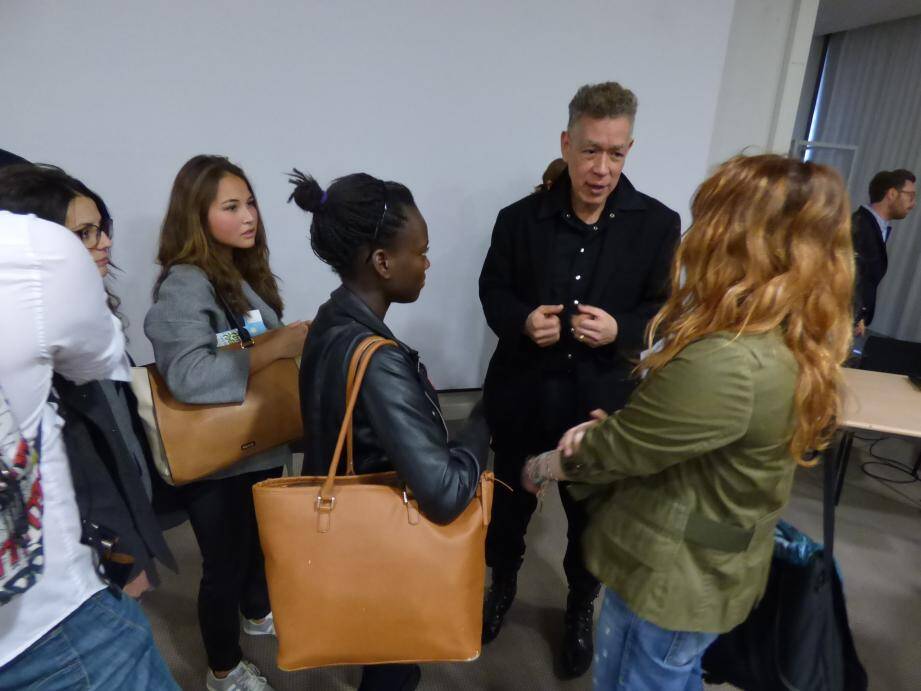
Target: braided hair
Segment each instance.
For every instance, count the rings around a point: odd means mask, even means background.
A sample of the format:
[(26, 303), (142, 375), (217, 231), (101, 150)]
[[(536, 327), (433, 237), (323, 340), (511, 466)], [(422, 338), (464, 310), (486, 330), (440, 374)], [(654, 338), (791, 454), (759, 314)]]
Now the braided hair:
[(413, 196), (407, 187), (397, 182), (384, 181), (364, 173), (357, 173), (338, 178), (324, 191), (314, 178), (294, 168), (288, 179), (295, 187), (288, 200), (294, 201), (300, 208), (313, 214), (310, 230), (310, 242), (315, 255), (342, 277), (350, 277), (353, 271), (356, 257), (363, 249), (371, 253), (374, 249), (390, 247), (407, 220), (407, 211), (416, 207)]

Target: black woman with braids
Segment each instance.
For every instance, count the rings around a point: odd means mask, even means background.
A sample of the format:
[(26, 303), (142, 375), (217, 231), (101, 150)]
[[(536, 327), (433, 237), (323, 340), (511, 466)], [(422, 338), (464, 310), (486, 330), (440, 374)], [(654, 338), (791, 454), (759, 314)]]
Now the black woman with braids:
[[(334, 450), (344, 410), (347, 369), (353, 350), (366, 336), (377, 335), (396, 341), (399, 346), (383, 348), (372, 357), (356, 408), (354, 462), (358, 474), (396, 470), (418, 501), (421, 512), (432, 521), (445, 524), (457, 517), (473, 498), (486, 457), (488, 432), (478, 406), (462, 431), (450, 442), (437, 401), (437, 395), (415, 350), (399, 341), (384, 322), (390, 304), (415, 302), (424, 286), (430, 263), (427, 257), (429, 242), (427, 224), (405, 185), (358, 173), (335, 180), (325, 192), (315, 180), (296, 171), (291, 180), (295, 187), (291, 197), (301, 208), (311, 213), (310, 238), (314, 253), (337, 273), (343, 283), (319, 309), (304, 349), (300, 373), (301, 404), (305, 435), (305, 474), (325, 475)], [(417, 665), (365, 666), (359, 691), (408, 691), (417, 687), (421, 672)]]

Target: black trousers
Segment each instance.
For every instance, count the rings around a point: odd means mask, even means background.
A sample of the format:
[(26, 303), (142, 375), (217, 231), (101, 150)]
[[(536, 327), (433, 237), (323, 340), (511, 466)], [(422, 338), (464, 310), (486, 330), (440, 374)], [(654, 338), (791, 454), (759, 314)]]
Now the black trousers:
[(231, 670), (241, 661), (242, 653), (239, 643), (241, 613), (250, 620), (264, 618), (270, 611), (263, 556), (259, 541), (252, 495), (252, 485), (267, 478), (280, 476), (282, 471), (281, 467), (227, 478), (195, 482), (178, 488), (202, 554), (202, 576), (198, 596), (198, 613), (201, 632), (210, 669), (217, 671)]
[[(538, 399), (531, 402), (533, 409), (528, 413), (533, 421), (530, 432), (526, 439), (509, 440), (495, 448), (495, 461), (494, 470), (496, 477), (513, 488), (515, 492), (509, 492), (497, 485), (494, 495), (491, 522), (488, 529), (486, 544), (486, 563), (496, 571), (517, 571), (522, 562), (525, 551), (525, 536), (530, 519), (537, 505), (537, 498), (523, 489), (520, 480), (522, 470), (528, 456), (554, 448), (565, 431), (589, 418), (589, 413), (581, 403), (576, 379), (569, 373), (545, 373), (541, 378)], [(573, 500), (565, 489), (567, 483), (559, 483), (560, 496), (567, 519), (567, 546), (563, 563), (570, 590), (585, 599), (592, 599), (599, 586), (598, 580), (585, 568), (581, 544), (581, 538), (588, 520), (584, 507)]]
[[(526, 458), (525, 454), (504, 453), (497, 450), (494, 470), (496, 477), (515, 489), (510, 493), (498, 485), (494, 494), (491, 522), (488, 529), (486, 544), (486, 562), (494, 571), (517, 572), (523, 560), (526, 546), (525, 536), (530, 519), (537, 505), (537, 497), (525, 491), (521, 486), (520, 477)], [(559, 483), (560, 496), (567, 519), (567, 547), (563, 561), (564, 569), (570, 589), (586, 599), (592, 599), (600, 583), (584, 566), (581, 538), (587, 523), (587, 515), (583, 506), (571, 498), (565, 488), (568, 483)]]
[(413, 664), (386, 664), (384, 665), (369, 665), (364, 667), (358, 691), (402, 691), (409, 688), (416, 688), (410, 684), (417, 666)]

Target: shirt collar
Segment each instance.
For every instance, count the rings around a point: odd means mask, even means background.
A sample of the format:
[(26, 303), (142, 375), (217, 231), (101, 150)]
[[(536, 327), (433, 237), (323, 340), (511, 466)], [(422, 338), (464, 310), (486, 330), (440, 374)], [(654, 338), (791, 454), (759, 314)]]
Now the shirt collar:
[[(564, 171), (556, 181), (548, 192), (540, 193), (543, 197), (538, 208), (538, 217), (542, 219), (558, 215), (571, 210), (571, 191), (572, 183), (568, 171)], [(622, 174), (615, 189), (607, 198), (602, 214), (603, 218), (616, 211), (642, 210), (646, 208), (646, 203), (643, 197), (634, 187), (627, 177)]]
[[(344, 284), (331, 293), (331, 300), (337, 308), (356, 321), (365, 326), (373, 332), (385, 338), (399, 342), (388, 327), (371, 309), (361, 298), (345, 286)], [(407, 347), (407, 350), (413, 350)]]
[(885, 240), (886, 234), (890, 226), (873, 208), (872, 206), (866, 204), (861, 206), (871, 213), (876, 221)]

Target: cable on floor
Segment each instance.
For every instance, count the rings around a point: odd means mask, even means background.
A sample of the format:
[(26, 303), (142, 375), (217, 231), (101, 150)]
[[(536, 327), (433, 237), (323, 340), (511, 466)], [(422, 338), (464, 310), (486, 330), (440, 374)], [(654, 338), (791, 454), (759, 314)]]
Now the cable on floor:
[[(872, 442), (865, 450), (874, 460), (862, 462), (860, 466), (862, 472), (867, 476), (877, 481), (916, 506), (921, 507), (921, 500), (902, 491), (895, 486), (899, 485), (906, 485), (921, 481), (921, 477), (914, 474), (912, 466), (896, 459), (878, 454), (874, 449), (878, 443), (891, 437), (883, 435), (870, 437), (855, 435), (855, 439)], [(908, 475), (908, 479), (896, 479), (877, 474), (871, 469), (877, 466), (881, 466)]]

